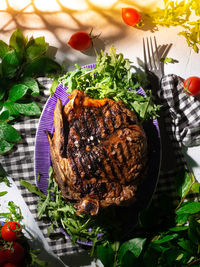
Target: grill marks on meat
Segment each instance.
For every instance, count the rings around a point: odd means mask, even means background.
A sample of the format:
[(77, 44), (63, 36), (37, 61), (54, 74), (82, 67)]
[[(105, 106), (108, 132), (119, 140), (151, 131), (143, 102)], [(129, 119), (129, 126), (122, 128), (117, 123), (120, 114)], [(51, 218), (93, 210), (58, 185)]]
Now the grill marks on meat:
[(74, 200), (79, 213), (84, 212), (88, 212), (93, 215), (98, 213), (99, 207), (106, 207), (110, 205), (128, 205), (134, 201), (138, 183), (144, 179), (147, 159), (147, 143), (145, 134), (134, 113), (127, 109), (122, 101), (115, 102), (109, 99), (98, 100), (92, 99), (82, 92), (78, 90), (74, 90), (70, 96), (70, 100), (64, 108), (58, 98), (54, 113), (54, 119), (55, 131), (52, 138), (48, 135), (52, 163), (54, 171), (54, 176), (60, 187), (63, 195), (67, 199)]

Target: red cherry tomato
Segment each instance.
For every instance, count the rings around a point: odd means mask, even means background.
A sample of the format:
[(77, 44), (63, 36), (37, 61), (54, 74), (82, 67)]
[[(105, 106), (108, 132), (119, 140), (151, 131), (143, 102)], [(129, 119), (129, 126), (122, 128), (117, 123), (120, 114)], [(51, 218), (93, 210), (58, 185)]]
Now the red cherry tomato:
[(187, 78), (184, 82), (184, 88), (185, 92), (189, 94), (189, 95), (196, 96), (200, 95), (200, 78), (195, 76), (194, 76)]
[(85, 32), (77, 32), (73, 34), (69, 40), (68, 43), (72, 48), (78, 50), (83, 51), (81, 50), (86, 50), (91, 46), (92, 42), (90, 34), (89, 34)]
[(21, 228), (20, 224), (14, 221), (10, 221), (10, 222), (5, 223), (2, 228), (1, 231), (1, 235), (4, 240), (7, 241), (12, 242), (10, 241), (15, 241), (18, 237), (19, 234), (21, 234)]
[(24, 259), (24, 248), (17, 242), (13, 242), (11, 249), (5, 249), (4, 252), (4, 256), (6, 260), (6, 262), (13, 263), (15, 264), (20, 262), (20, 261)]
[(18, 265), (11, 263), (7, 263), (2, 266), (4, 267), (18, 267)]
[(122, 17), (125, 23), (129, 25), (130, 26), (134, 26), (139, 22), (141, 18), (140, 14), (136, 9), (132, 8), (122, 8)]

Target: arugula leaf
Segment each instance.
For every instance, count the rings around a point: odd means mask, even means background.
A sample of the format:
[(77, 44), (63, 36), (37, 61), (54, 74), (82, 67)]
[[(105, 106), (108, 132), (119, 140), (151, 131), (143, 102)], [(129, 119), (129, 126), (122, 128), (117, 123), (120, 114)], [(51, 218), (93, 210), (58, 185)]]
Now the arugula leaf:
[(9, 192), (5, 191), (1, 191), (3, 192), (0, 192), (0, 197), (5, 195)]
[(67, 73), (61, 78), (63, 85), (68, 87), (67, 92), (71, 93), (74, 89), (78, 89), (83, 91), (93, 98), (100, 99), (106, 98), (110, 98), (116, 101), (123, 100), (129, 109), (135, 111), (142, 121), (151, 117), (155, 117), (159, 107), (153, 104), (151, 100), (151, 96), (147, 90), (147, 97), (140, 96), (137, 92), (140, 86), (139, 82), (134, 82), (134, 76), (131, 70), (131, 62), (127, 59), (124, 58), (122, 54), (117, 54), (115, 48), (111, 46), (108, 53), (104, 53), (102, 50), (97, 56), (96, 60), (96, 64), (93, 70), (89, 68), (85, 68), (81, 69), (80, 66), (76, 65), (76, 70)]
[(164, 64), (173, 63), (171, 64), (178, 63), (178, 61), (172, 58), (167, 57), (164, 57), (160, 58), (160, 61), (164, 63)]
[(28, 189), (28, 191), (37, 195), (44, 199), (45, 197), (46, 199), (46, 195), (39, 190), (39, 188), (34, 185), (33, 185), (26, 181), (22, 179), (20, 179), (20, 184), (26, 188)]
[(168, 1), (164, 0), (164, 7), (163, 9), (159, 8), (147, 15), (152, 19), (152, 21), (156, 26), (159, 25), (165, 27), (177, 26), (185, 28), (184, 29), (184, 30), (179, 32), (178, 35), (182, 35), (185, 39), (189, 47), (193, 47), (191, 48), (197, 53), (199, 52), (200, 38), (199, 31), (200, 19), (194, 20), (194, 15), (192, 11), (194, 11), (198, 19), (198, 17), (200, 13), (200, 9), (199, 0), (192, 0), (184, 1), (186, 0), (180, 1), (170, 0)]

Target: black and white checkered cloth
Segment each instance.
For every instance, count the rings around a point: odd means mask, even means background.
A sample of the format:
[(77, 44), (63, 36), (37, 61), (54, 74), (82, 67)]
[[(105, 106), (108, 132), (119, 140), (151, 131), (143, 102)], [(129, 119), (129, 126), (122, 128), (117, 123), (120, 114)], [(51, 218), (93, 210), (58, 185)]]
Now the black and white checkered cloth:
[[(155, 198), (164, 193), (169, 194), (173, 197), (175, 193), (174, 176), (185, 163), (181, 150), (181, 142), (186, 145), (196, 144), (200, 144), (200, 135), (199, 131), (200, 123), (200, 107), (199, 102), (193, 98), (188, 96), (181, 92), (182, 88), (182, 81), (179, 77), (172, 75), (168, 75), (163, 78), (162, 83), (162, 88), (160, 95), (162, 101), (167, 134), (170, 138), (175, 160), (172, 166), (170, 161), (168, 165), (162, 164), (161, 169), (160, 178), (158, 183), (157, 190), (154, 196)], [(70, 254), (79, 252), (83, 249), (80, 246), (72, 244), (71, 240), (65, 236), (58, 233), (53, 234), (55, 238), (50, 238), (47, 233), (48, 224), (38, 220), (36, 215), (37, 203), (37, 196), (36, 196), (29, 192), (24, 187), (20, 186), (19, 180), (23, 179), (35, 185), (34, 168), (34, 157), (35, 135), (39, 120), (39, 118), (25, 118), (24, 120), (16, 124), (15, 123), (15, 128), (20, 131), (22, 138), (22, 142), (18, 144), (13, 152), (7, 155), (1, 157), (1, 162), (6, 171), (13, 179), (16, 183), (23, 197), (46, 239), (53, 252), (59, 256), (70, 255)], [(44, 88), (42, 95), (37, 98), (42, 108), (43, 107), (48, 98), (51, 84), (51, 79), (45, 78), (37, 79)]]

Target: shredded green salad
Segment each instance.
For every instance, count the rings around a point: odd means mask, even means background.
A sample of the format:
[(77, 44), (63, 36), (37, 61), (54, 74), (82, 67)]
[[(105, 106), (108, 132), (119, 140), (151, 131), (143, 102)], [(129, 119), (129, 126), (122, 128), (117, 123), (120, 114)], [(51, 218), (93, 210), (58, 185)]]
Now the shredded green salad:
[(145, 90), (146, 96), (143, 96), (137, 93), (141, 85), (140, 80), (138, 72), (133, 73), (131, 69), (131, 62), (127, 59), (125, 59), (122, 53), (117, 54), (115, 49), (112, 45), (109, 49), (108, 53), (101, 51), (99, 55), (98, 53), (96, 59), (96, 64), (94, 69), (90, 68), (82, 68), (76, 64), (76, 70), (67, 73), (63, 76), (59, 78), (59, 81), (62, 81), (63, 85), (68, 87), (67, 93), (71, 93), (75, 89), (81, 90), (88, 94), (91, 98), (97, 99), (110, 98), (116, 101), (123, 100), (129, 109), (136, 112), (139, 118), (143, 121), (150, 118), (155, 118), (159, 109), (159, 106), (154, 104), (151, 97), (151, 90)]

